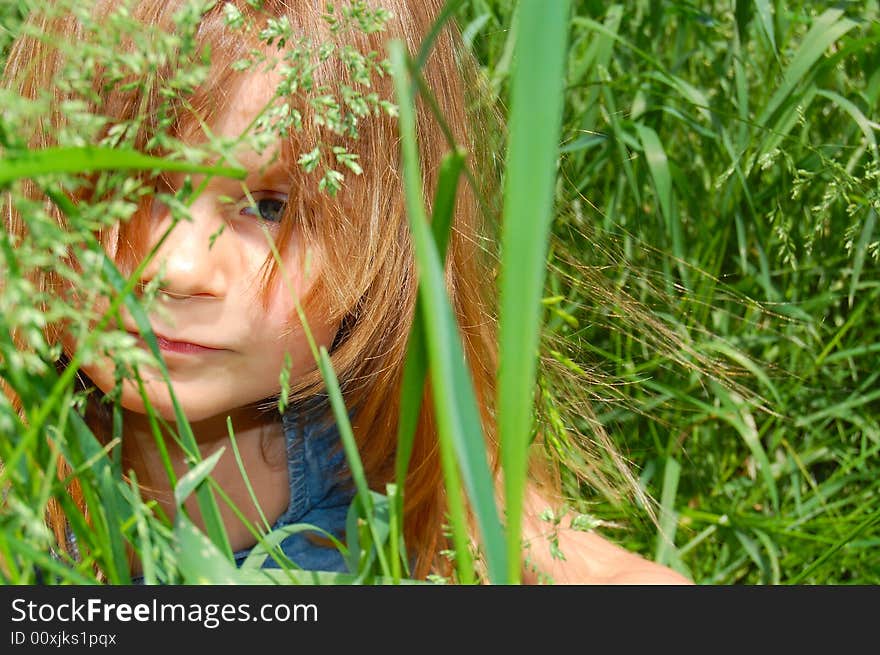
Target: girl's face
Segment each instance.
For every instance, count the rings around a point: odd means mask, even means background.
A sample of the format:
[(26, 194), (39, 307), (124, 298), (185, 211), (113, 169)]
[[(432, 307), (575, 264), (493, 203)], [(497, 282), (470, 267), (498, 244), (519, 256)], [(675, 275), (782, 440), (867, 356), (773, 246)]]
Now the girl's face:
[[(192, 221), (181, 221), (176, 225), (145, 272), (145, 281), (160, 276), (159, 311), (150, 316), (179, 403), (190, 422), (212, 418), (271, 397), (280, 391), (279, 376), (288, 353), (291, 359), (290, 380), (316, 367), (305, 334), (297, 318), (291, 290), (301, 299), (321, 272), (321, 253), (296, 247), (296, 232), (281, 270), (263, 305), (264, 262), (273, 255), (265, 233), (276, 234), (289, 189), (289, 176), (280, 160), (273, 164), (273, 148), (261, 154), (244, 148), (236, 152), (237, 161), (249, 172), (245, 183), (254, 204), (249, 201), (240, 181), (213, 177), (190, 207)], [(228, 97), (230, 102), (211, 129), (217, 136), (238, 137), (273, 94), (272, 77), (250, 73)], [(157, 370), (140, 367), (150, 405), (167, 420), (175, 417), (167, 386)], [(105, 392), (113, 388), (113, 365), (106, 359), (84, 367), (85, 372)], [(338, 328), (319, 315), (307, 314), (308, 324), (317, 343), (329, 346)], [(166, 207), (155, 201), (150, 224), (150, 246), (156, 243), (172, 222)], [(127, 409), (144, 413), (144, 405), (134, 381), (123, 382), (122, 406)], [(125, 328), (137, 335), (135, 323), (125, 315)], [(202, 179), (194, 178), (192, 187), (197, 188)]]

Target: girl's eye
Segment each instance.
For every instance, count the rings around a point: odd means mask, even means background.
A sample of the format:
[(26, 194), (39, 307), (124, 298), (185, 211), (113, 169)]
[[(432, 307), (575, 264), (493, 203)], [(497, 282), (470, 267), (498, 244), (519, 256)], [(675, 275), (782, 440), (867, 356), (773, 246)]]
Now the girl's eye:
[(286, 205), (286, 196), (266, 196), (254, 200), (254, 203), (245, 207), (240, 211), (244, 215), (257, 216), (263, 220), (269, 222), (279, 222), (283, 216)]

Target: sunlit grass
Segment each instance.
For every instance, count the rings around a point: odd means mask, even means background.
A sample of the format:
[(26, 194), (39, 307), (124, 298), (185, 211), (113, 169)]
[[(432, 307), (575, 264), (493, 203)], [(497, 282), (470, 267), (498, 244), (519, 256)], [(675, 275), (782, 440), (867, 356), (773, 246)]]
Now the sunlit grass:
[[(880, 290), (876, 220), (878, 205), (878, 3), (857, 1), (844, 8), (804, 2), (716, 2), (697, 5), (639, 2), (614, 4), (575, 2), (558, 197), (561, 209), (554, 224), (548, 295), (562, 297), (547, 307), (564, 309), (565, 318), (551, 317), (547, 344), (581, 365), (600, 422), (635, 464), (642, 484), (657, 501), (658, 525), (631, 506), (612, 505), (572, 480), (570, 488), (584, 510), (617, 526), (603, 533), (704, 583), (877, 583), (880, 566), (876, 474), (880, 452), (877, 301)], [(475, 49), (502, 93), (508, 79), (510, 4), (477, 0), (459, 13), (466, 33), (472, 25)]]

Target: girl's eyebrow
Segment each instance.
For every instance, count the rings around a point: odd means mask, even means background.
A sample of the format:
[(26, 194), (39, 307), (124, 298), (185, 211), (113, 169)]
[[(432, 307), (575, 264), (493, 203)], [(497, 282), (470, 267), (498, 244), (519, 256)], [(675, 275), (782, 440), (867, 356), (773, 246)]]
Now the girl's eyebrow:
[(259, 180), (285, 181), (289, 181), (291, 177), (287, 162), (280, 152), (268, 159), (264, 157), (258, 157), (251, 152), (237, 154), (238, 163), (248, 172), (246, 180), (261, 179)]
[(274, 150), (268, 149), (262, 153), (258, 153), (250, 148), (243, 147), (235, 150), (233, 156), (237, 163), (249, 170), (268, 170), (281, 163), (281, 157), (280, 150)]

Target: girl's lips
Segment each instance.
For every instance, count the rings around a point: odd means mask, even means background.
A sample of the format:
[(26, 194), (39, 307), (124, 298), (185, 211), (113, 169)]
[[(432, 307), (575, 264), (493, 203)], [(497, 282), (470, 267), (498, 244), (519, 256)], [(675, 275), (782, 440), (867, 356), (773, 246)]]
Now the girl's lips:
[(170, 340), (157, 334), (156, 337), (160, 350), (164, 352), (169, 352), (187, 354), (197, 354), (217, 351), (218, 349), (198, 344), (187, 342), (182, 342)]
[[(206, 353), (219, 351), (223, 349), (203, 345), (195, 343), (171, 340), (156, 333), (155, 336), (160, 350), (165, 353), (194, 354)], [(147, 345), (142, 337), (137, 332), (130, 332), (138, 341), (143, 347), (147, 348)]]

